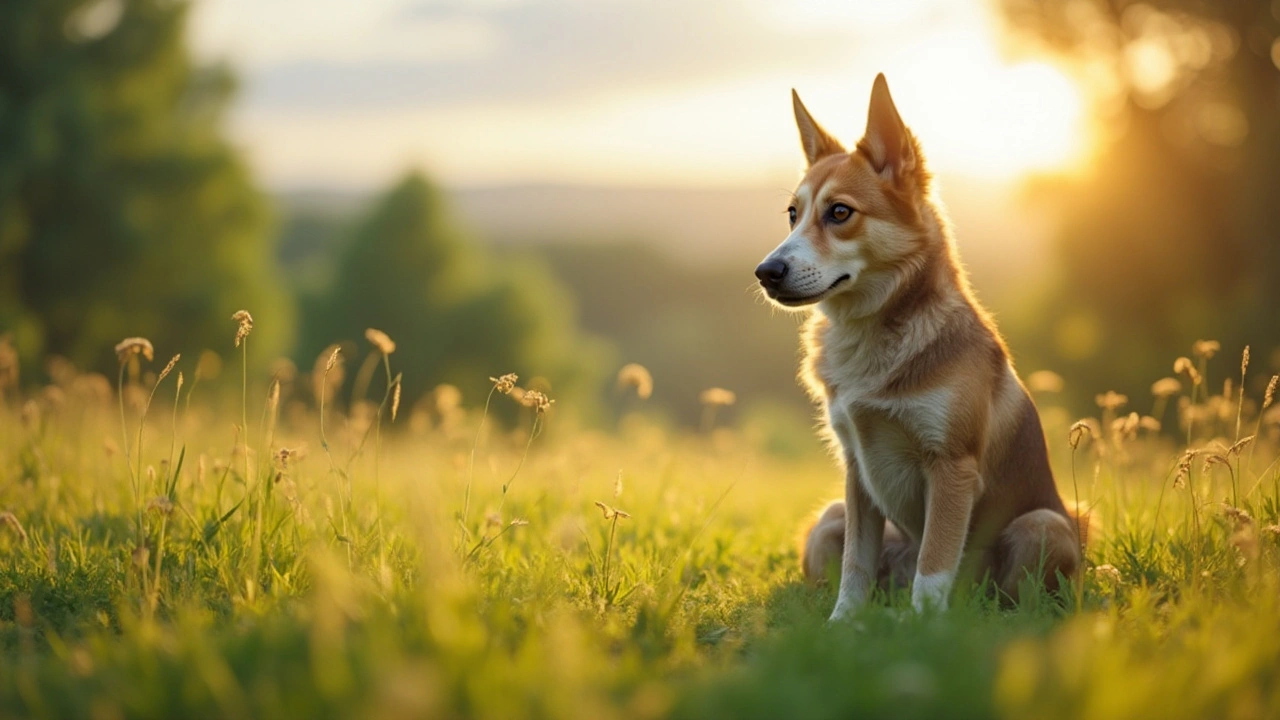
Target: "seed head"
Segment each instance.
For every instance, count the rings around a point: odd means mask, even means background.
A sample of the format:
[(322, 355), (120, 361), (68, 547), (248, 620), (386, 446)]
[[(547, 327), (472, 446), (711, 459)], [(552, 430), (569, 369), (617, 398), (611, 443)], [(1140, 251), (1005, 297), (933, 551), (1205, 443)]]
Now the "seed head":
[(614, 498), (619, 498), (623, 490), (623, 475), (620, 469), (617, 474), (614, 486)]
[(326, 363), (325, 368), (326, 373), (332, 370), (337, 363), (341, 352), (340, 346), (335, 345)]
[(1058, 374), (1049, 370), (1042, 370), (1031, 373), (1027, 378), (1027, 387), (1034, 392), (1053, 393), (1058, 393), (1062, 391), (1065, 384), (1063, 378)]
[(4, 511), (0, 513), (0, 526), (6, 527), (24, 543), (28, 541), (28, 535), (21, 523), (13, 512), (8, 511)]
[(1127, 396), (1112, 391), (1108, 391), (1104, 394), (1100, 394), (1095, 397), (1096, 404), (1104, 410), (1113, 411), (1127, 404), (1128, 400)]
[(1142, 416), (1139, 421), (1139, 427), (1153, 433), (1157, 433), (1160, 431), (1162, 426), (1159, 420), (1149, 415), (1147, 416)]
[(1211, 359), (1221, 348), (1219, 341), (1209, 340), (1197, 340), (1192, 347), (1193, 355), (1203, 359)]
[(518, 380), (518, 376), (514, 373), (507, 373), (497, 378), (489, 377), (490, 381), (494, 383), (494, 389), (498, 392), (504, 394), (510, 394), (515, 387), (515, 384)]
[(631, 518), (630, 514), (621, 510), (610, 506), (600, 501), (595, 501), (595, 505), (602, 511), (605, 520), (611, 520), (616, 518), (621, 519), (626, 519)]
[(736, 393), (719, 387), (714, 387), (702, 391), (699, 396), (699, 400), (701, 404), (714, 407), (723, 406), (732, 406), (736, 401)]
[(1243, 348), (1241, 364), (1241, 371), (1242, 383), (1247, 370), (1250, 358), (1250, 347), (1247, 345)]
[(1185, 373), (1194, 385), (1198, 386), (1201, 381), (1201, 377), (1191, 360), (1185, 357), (1180, 357), (1175, 360), (1173, 368), (1174, 375), (1178, 374)]
[(166, 496), (158, 496), (148, 501), (147, 510), (156, 512), (161, 515), (168, 516), (173, 512), (174, 506), (171, 500)]
[(1264, 402), (1262, 408), (1264, 410), (1268, 408), (1272, 404), (1277, 384), (1280, 380), (1280, 375), (1273, 375), (1268, 384), (1264, 396)]
[(394, 386), (391, 406), (390, 411), (391, 420), (394, 422), (396, 418), (401, 399), (402, 384), (400, 380), (400, 376), (397, 376)]
[(181, 358), (181, 354), (179, 353), (174, 356), (167, 364), (158, 376), (157, 383), (163, 380), (173, 369)]
[(549, 399), (544, 393), (534, 390), (526, 390), (523, 394), (520, 400), (523, 404), (534, 409), (536, 413), (540, 415), (546, 412), (556, 400)]
[(254, 324), (253, 319), (249, 312), (245, 310), (239, 310), (231, 318), (238, 323), (238, 327), (235, 339), (235, 346), (239, 347), (242, 341), (249, 335), (253, 328)]
[(1069, 444), (1072, 450), (1077, 449), (1081, 442), (1086, 437), (1096, 437), (1094, 425), (1090, 419), (1084, 419), (1076, 422), (1070, 427), (1069, 434)]
[(620, 369), (617, 376), (617, 384), (620, 389), (634, 388), (637, 397), (642, 400), (648, 399), (651, 395), (653, 390), (653, 381), (652, 376), (648, 369), (637, 363), (629, 363)]
[(366, 339), (385, 355), (390, 355), (396, 350), (396, 343), (383, 331), (373, 328), (368, 328), (365, 333)]
[(154, 354), (153, 346), (148, 339), (141, 337), (131, 337), (123, 340), (115, 346), (115, 351), (120, 362), (124, 363), (134, 356), (140, 354), (149, 361), (153, 360)]
[(1175, 378), (1167, 377), (1155, 382), (1151, 387), (1151, 391), (1154, 396), (1159, 398), (1175, 395), (1181, 391), (1181, 383)]

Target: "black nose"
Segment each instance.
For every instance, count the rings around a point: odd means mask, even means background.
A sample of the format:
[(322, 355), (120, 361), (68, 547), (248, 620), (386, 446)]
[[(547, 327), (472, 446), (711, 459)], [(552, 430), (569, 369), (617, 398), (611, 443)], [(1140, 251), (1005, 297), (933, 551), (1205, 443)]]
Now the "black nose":
[(756, 267), (755, 274), (762, 286), (768, 289), (775, 289), (779, 286), (786, 276), (789, 270), (788, 266), (784, 261), (776, 259), (767, 259)]

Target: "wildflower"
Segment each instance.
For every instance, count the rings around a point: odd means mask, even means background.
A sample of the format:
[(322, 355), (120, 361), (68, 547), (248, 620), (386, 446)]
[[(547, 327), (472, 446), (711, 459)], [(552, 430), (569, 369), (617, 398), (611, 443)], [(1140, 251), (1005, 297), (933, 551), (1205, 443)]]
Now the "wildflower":
[(1106, 581), (1113, 585), (1118, 585), (1123, 583), (1123, 577), (1119, 570), (1110, 564), (1105, 564), (1094, 567), (1091, 571), (1096, 578)]
[(168, 496), (158, 496), (149, 501), (147, 507), (147, 511), (154, 511), (162, 515), (168, 516), (174, 511), (174, 505)]
[(115, 346), (115, 351), (120, 362), (125, 362), (136, 355), (140, 354), (150, 362), (154, 357), (154, 350), (150, 341), (142, 337), (131, 337), (123, 340)]
[(540, 415), (546, 412), (556, 400), (549, 399), (544, 393), (534, 390), (526, 390), (521, 398), (521, 402), (525, 405), (534, 409), (536, 413)]
[(1204, 359), (1211, 359), (1221, 348), (1219, 341), (1209, 340), (1197, 340), (1192, 347), (1192, 351), (1194, 356)]
[(1100, 394), (1095, 397), (1095, 401), (1100, 408), (1109, 411), (1113, 411), (1127, 404), (1128, 400), (1127, 396), (1112, 391), (1108, 391), (1104, 394)]
[(1057, 393), (1062, 391), (1065, 383), (1062, 377), (1056, 373), (1048, 370), (1041, 370), (1031, 373), (1027, 378), (1027, 382), (1028, 388), (1034, 392)]
[(519, 377), (514, 373), (507, 373), (497, 378), (489, 377), (490, 381), (494, 383), (494, 389), (498, 392), (504, 394), (511, 394)]
[(253, 328), (253, 319), (249, 312), (245, 310), (239, 310), (231, 318), (239, 324), (237, 330), (235, 341), (235, 346), (239, 347), (242, 341), (249, 335)]
[(1181, 391), (1181, 383), (1175, 378), (1167, 377), (1155, 382), (1151, 387), (1151, 391), (1154, 396), (1158, 398), (1166, 397), (1174, 395)]
[(621, 519), (626, 519), (631, 518), (630, 514), (617, 508), (612, 507), (600, 501), (595, 501), (594, 504), (601, 509), (605, 520), (611, 520), (616, 518)]
[(617, 376), (617, 384), (620, 389), (634, 388), (637, 397), (642, 400), (648, 399), (651, 395), (653, 390), (653, 379), (648, 369), (637, 363), (629, 363), (620, 369)]
[(285, 447), (281, 447), (275, 454), (276, 459), (283, 468), (287, 469), (290, 459), (299, 457), (299, 451)]
[(18, 519), (15, 514), (9, 511), (0, 512), (0, 526), (7, 527), (18, 537), (18, 539), (25, 543), (28, 539), (27, 533)]
[(385, 355), (390, 355), (395, 351), (396, 345), (386, 333), (380, 330), (373, 328), (368, 328), (365, 332), (366, 339)]
[(1130, 436), (1136, 431), (1140, 424), (1140, 419), (1138, 413), (1132, 412), (1125, 417), (1114, 420), (1111, 427), (1112, 431), (1121, 436)]
[(1233, 521), (1236, 526), (1252, 524), (1253, 518), (1245, 509), (1232, 506), (1228, 504), (1224, 503), (1222, 507), (1223, 515)]
[(719, 387), (713, 387), (701, 392), (699, 396), (699, 401), (704, 405), (713, 407), (724, 406), (732, 406), (736, 401), (736, 393)]
[(1186, 373), (1188, 377), (1194, 385), (1199, 385), (1201, 381), (1201, 377), (1191, 360), (1185, 357), (1180, 357), (1175, 360), (1173, 368), (1174, 374)]

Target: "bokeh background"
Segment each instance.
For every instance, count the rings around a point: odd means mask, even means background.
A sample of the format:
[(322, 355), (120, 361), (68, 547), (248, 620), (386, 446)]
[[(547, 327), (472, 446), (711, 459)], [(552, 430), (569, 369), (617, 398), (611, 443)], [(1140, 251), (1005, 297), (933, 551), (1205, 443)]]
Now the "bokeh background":
[(124, 336), (149, 336), (159, 356), (233, 353), (231, 313), (245, 307), (258, 319), (248, 350), (258, 369), (306, 374), (332, 342), (358, 347), (368, 326), (394, 337), (408, 403), (449, 382), (476, 403), (493, 375), (514, 371), (539, 383), (586, 422), (608, 426), (638, 401), (615, 387), (615, 372), (628, 361), (648, 366), (656, 383), (647, 410), (673, 424), (694, 427), (706, 418), (698, 393), (716, 385), (737, 393), (723, 419), (760, 426), (778, 447), (808, 442), (811, 409), (795, 382), (798, 316), (771, 310), (755, 295), (751, 270), (786, 233), (784, 208), (802, 165), (788, 94), (793, 86), (832, 133), (851, 143), (861, 132), (872, 77), (885, 71), (902, 114), (921, 138), (955, 222), (960, 248), (982, 300), (995, 312), (1022, 371), (1053, 370), (1066, 379), (1061, 403), (1082, 411), (1106, 388), (1138, 396), (1199, 338), (1218, 339), (1229, 356), (1251, 343), (1259, 381), (1280, 369), (1280, 0), (1203, 2), (871, 0), (365, 0), (8, 0), (0, 5), (0, 331), (23, 359), (23, 382), (39, 382), (51, 356), (109, 373), (117, 363), (111, 347)]

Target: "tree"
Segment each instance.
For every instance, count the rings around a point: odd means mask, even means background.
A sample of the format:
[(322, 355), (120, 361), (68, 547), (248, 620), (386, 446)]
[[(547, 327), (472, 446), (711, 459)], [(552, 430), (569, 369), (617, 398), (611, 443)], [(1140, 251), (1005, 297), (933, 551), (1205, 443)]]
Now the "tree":
[(125, 336), (145, 335), (155, 343), (158, 354), (228, 347), (235, 328), (229, 316), (240, 308), (250, 309), (260, 320), (249, 350), (262, 361), (279, 353), (288, 341), (292, 318), (287, 295), (273, 284), (267, 207), (237, 155), (220, 136), (223, 113), (234, 87), (227, 69), (197, 67), (188, 55), (183, 39), (188, 4), (166, 0), (8, 0), (0, 5), (0, 328), (14, 329), (22, 355), (29, 360), (47, 353), (64, 354), (82, 366), (104, 369), (114, 365), (113, 345)]
[(1020, 319), (1021, 332), (1040, 337), (1038, 363), (1053, 365), (1089, 385), (1137, 391), (1198, 337), (1218, 338), (1233, 353), (1252, 342), (1255, 360), (1280, 341), (1280, 329), (1270, 314), (1280, 303), (1280, 283), (1274, 282), (1280, 256), (1280, 204), (1274, 200), (1280, 172), (1280, 7), (1268, 0), (1129, 2), (1125, 0), (1003, 0), (1003, 8), (1017, 39), (1029, 39), (1076, 64), (1098, 95), (1099, 127), (1108, 129), (1091, 171), (1078, 181), (1052, 186), (1063, 208), (1058, 247), (1059, 280), (1035, 309)]
[(351, 231), (332, 284), (319, 298), (305, 304), (304, 339), (299, 355), (300, 364), (308, 364), (324, 347), (336, 341), (362, 341), (365, 328), (374, 327), (387, 332), (397, 345), (391, 364), (403, 371), (404, 396), (411, 401), (439, 383), (452, 383), (475, 399), (489, 386), (488, 377), (516, 371), (524, 382), (538, 376), (547, 380), (554, 395), (573, 394), (595, 386), (603, 361), (601, 344), (577, 333), (571, 301), (546, 270), (529, 259), (517, 266), (497, 261), (468, 239), (449, 218), (442, 195), (420, 174), (409, 175), (377, 201)]

